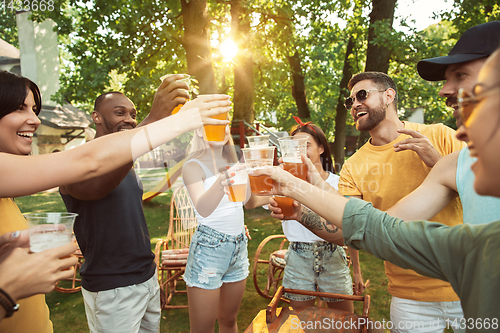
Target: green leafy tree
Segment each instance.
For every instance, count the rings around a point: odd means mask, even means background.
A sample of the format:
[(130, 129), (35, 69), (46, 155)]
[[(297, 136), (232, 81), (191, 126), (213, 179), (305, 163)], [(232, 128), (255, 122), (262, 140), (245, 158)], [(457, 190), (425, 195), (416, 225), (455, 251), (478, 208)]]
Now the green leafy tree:
[(16, 22), (15, 10), (11, 10), (8, 8), (0, 13), (0, 38), (19, 49), (19, 43)]
[(110, 85), (110, 73), (115, 72), (120, 75), (124, 74), (123, 92), (133, 100), (140, 112), (139, 118), (144, 117), (150, 109), (154, 93), (160, 82), (159, 78), (166, 73), (186, 72), (186, 56), (182, 46), (182, 22), (179, 17), (181, 2), (171, 0), (166, 9), (164, 3), (119, 0), (112, 3), (100, 0), (84, 2), (69, 0), (56, 2), (56, 7), (61, 10), (50, 12), (38, 12), (34, 14), (34, 19), (41, 20), (50, 17), (55, 20), (63, 49), (68, 55), (67, 61), (63, 62), (61, 70), (61, 88), (58, 95), (61, 101), (91, 105), (97, 96), (106, 90)]

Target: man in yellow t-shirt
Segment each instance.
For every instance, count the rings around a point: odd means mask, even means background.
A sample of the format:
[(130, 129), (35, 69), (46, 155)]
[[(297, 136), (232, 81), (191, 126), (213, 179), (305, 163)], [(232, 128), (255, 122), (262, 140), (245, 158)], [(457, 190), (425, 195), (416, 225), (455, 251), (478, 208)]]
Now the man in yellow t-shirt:
[[(427, 125), (399, 121), (397, 114), (397, 88), (392, 79), (386, 74), (377, 72), (365, 72), (353, 76), (348, 84), (352, 95), (346, 100), (345, 107), (349, 109), (359, 131), (369, 131), (371, 139), (351, 157), (345, 163), (340, 173), (339, 192), (346, 196), (358, 197), (373, 204), (378, 209), (387, 210), (420, 185), (436, 162), (443, 156), (463, 148), (465, 144), (456, 139), (454, 130), (441, 124)], [(385, 261), (386, 274), (389, 280), (388, 291), (393, 297), (391, 303), (392, 332), (417, 332), (442, 331), (448, 321), (462, 318), (463, 314), (458, 297), (447, 282), (422, 276), (411, 270), (400, 268)], [(431, 220), (451, 226), (462, 223), (462, 209), (458, 197)]]

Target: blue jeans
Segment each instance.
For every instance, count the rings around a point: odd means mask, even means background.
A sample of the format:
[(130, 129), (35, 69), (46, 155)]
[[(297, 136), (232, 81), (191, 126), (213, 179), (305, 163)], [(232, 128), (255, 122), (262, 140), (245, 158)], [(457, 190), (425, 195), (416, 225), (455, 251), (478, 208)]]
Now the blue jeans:
[[(352, 295), (353, 291), (351, 277), (346, 256), (343, 248), (331, 243), (325, 241), (312, 243), (298, 242), (291, 242), (285, 256), (286, 264), (283, 280), (283, 286), (287, 288), (311, 291), (316, 291)], [(286, 297), (291, 300), (298, 301), (306, 301), (316, 298), (312, 296), (284, 293)], [(319, 297), (326, 302), (331, 302), (344, 301), (341, 299), (325, 298)]]
[(209, 290), (219, 289), (223, 283), (229, 283), (238, 282), (246, 279), (249, 273), (249, 264), (247, 248), (248, 240), (244, 232), (235, 236), (225, 234), (203, 225), (199, 225), (191, 240), (189, 254), (185, 273), (183, 277), (188, 287), (196, 287)]

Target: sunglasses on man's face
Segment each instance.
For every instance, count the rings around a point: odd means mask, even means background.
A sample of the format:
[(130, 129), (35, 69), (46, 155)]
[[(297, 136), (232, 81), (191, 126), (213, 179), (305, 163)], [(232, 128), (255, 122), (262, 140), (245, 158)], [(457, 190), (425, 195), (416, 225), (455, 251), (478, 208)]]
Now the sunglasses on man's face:
[(475, 109), (477, 104), (481, 102), (486, 97), (493, 95), (493, 91), (494, 92), (500, 88), (500, 85), (496, 85), (487, 89), (483, 89), (482, 93), (478, 96), (475, 95), (474, 92), (478, 86), (481, 86), (481, 84), (477, 84), (472, 90), (471, 97), (462, 87), (458, 93), (458, 110), (463, 123), (465, 127), (469, 127), (468, 121)]
[(362, 89), (358, 91), (357, 91), (354, 97), (347, 97), (344, 104), (347, 110), (351, 109), (356, 99), (359, 103), (364, 103), (368, 97), (368, 93), (371, 91), (383, 92), (387, 89), (383, 90), (371, 89), (370, 90)]

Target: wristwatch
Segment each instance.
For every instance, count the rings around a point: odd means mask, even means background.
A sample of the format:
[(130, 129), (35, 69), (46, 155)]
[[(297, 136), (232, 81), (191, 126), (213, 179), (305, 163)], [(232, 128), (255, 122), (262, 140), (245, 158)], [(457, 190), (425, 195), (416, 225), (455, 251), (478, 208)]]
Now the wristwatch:
[(14, 312), (18, 310), (19, 308), (19, 304), (16, 304), (14, 301), (4, 290), (0, 288), (0, 304), (5, 308), (6, 312), (5, 318), (6, 317), (7, 318), (12, 316)]

